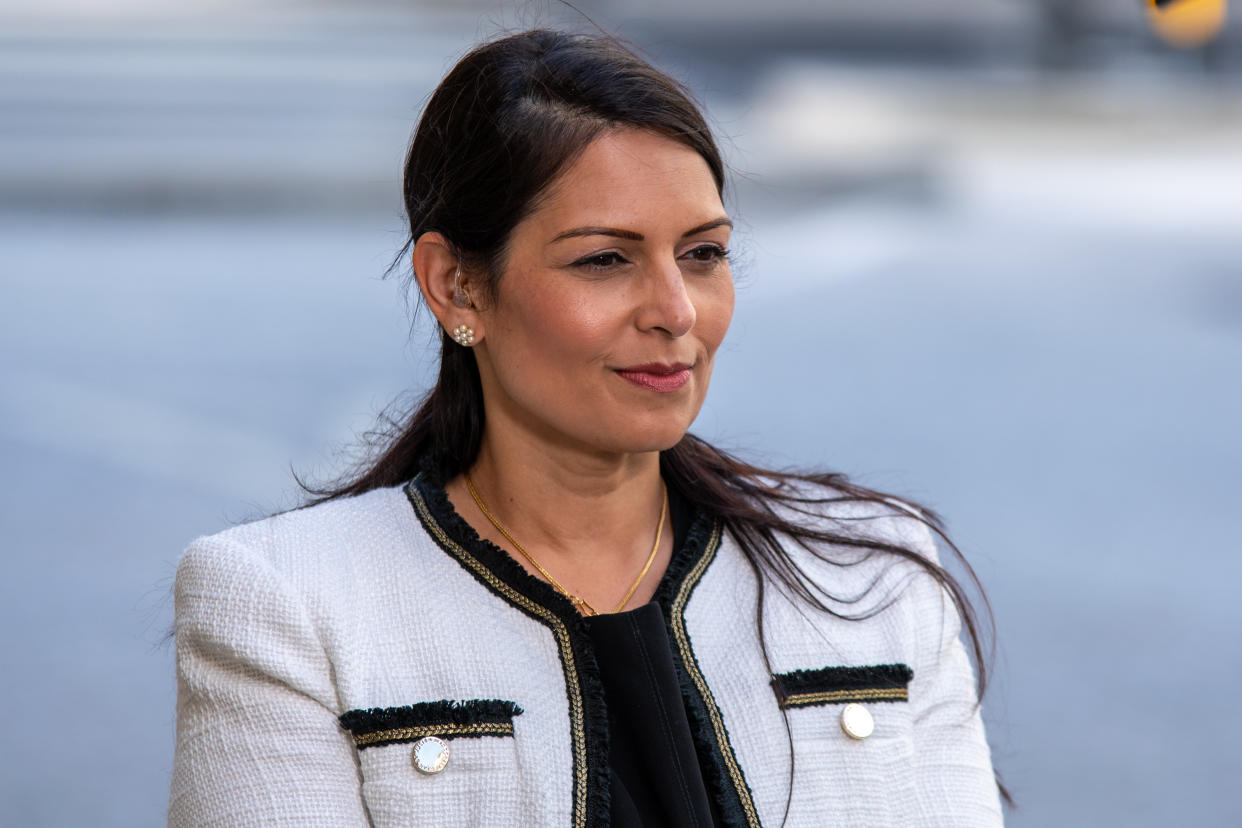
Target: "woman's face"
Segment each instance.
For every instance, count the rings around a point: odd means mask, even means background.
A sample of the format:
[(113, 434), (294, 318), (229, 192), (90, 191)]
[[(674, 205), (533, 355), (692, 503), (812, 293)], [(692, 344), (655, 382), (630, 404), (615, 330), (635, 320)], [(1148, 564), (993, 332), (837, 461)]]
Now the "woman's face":
[(691, 148), (655, 133), (618, 129), (597, 137), (551, 186), (534, 211), (513, 230), (496, 297), (479, 311), (481, 341), (475, 347), (483, 383), (488, 429), (519, 428), (541, 441), (596, 453), (644, 452), (669, 448), (681, 438), (699, 412), (707, 390), (715, 354), (730, 323), (735, 295), (726, 252), (731, 228), (706, 161)]

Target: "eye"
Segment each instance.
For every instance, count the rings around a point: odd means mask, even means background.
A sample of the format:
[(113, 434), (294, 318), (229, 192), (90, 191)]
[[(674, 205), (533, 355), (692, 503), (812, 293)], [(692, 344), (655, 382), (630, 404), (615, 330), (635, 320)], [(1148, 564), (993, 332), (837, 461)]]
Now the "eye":
[(687, 258), (696, 263), (710, 264), (726, 260), (728, 257), (728, 252), (725, 248), (715, 244), (704, 244), (696, 247), (683, 254), (683, 258)]
[(574, 263), (574, 266), (584, 268), (588, 270), (599, 271), (608, 270), (628, 262), (617, 252), (610, 251), (591, 255), (579, 260)]

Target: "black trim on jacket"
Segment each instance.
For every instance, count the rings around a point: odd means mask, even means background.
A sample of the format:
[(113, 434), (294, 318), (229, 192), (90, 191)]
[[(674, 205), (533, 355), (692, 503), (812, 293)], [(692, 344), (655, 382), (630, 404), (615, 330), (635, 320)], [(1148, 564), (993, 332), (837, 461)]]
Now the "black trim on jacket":
[(339, 717), (340, 724), (351, 733), (358, 749), (416, 741), (427, 736), (446, 738), (512, 737), (514, 733), (513, 718), (524, 711), (512, 701), (485, 699), (439, 700), (398, 707), (349, 710)]
[[(544, 581), (530, 574), (506, 552), (482, 537), (456, 512), (446, 493), (442, 465), (428, 457), (418, 475), (404, 488), (420, 522), (438, 545), (489, 590), (552, 630), (557, 640), (570, 703), (571, 733), (584, 744), (574, 749), (574, 826), (606, 828), (610, 823), (608, 720), (598, 667), (584, 619), (571, 602)], [(734, 756), (717, 707), (702, 677), (685, 633), (684, 608), (691, 592), (715, 555), (723, 532), (719, 521), (701, 511), (695, 515), (684, 543), (675, 551), (654, 595), (666, 615), (677, 673), (703, 773), (725, 826), (753, 828), (758, 825), (750, 792)]]
[(908, 702), (908, 685), (913, 677), (913, 670), (906, 664), (883, 664), (868, 666), (840, 666), (775, 674), (772, 680), (772, 686), (781, 707), (787, 708), (858, 702)]

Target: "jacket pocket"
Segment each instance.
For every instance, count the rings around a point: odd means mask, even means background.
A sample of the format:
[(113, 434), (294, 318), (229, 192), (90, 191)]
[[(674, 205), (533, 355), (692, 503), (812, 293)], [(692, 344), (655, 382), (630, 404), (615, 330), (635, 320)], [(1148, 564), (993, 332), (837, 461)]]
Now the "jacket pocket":
[(514, 737), (514, 717), (524, 712), (515, 702), (498, 700), (440, 700), (399, 707), (350, 710), (339, 717), (340, 724), (350, 732), (358, 749), (408, 742), (416, 742), (427, 737), (443, 738)]
[(774, 674), (771, 684), (781, 707), (785, 709), (821, 705), (878, 702), (905, 702), (909, 699), (908, 686), (914, 674), (906, 664), (885, 664), (881, 665), (851, 667), (841, 666)]
[[(514, 720), (523, 710), (510, 701), (476, 699), (472, 700), (423, 702), (401, 707), (352, 710), (339, 716), (340, 725), (351, 734), (357, 748), (363, 798), (373, 825), (377, 828), (434, 825), (488, 826), (506, 790), (512, 789), (520, 775)], [(513, 824), (539, 824), (535, 814), (518, 813), (535, 807), (522, 802), (513, 814), (522, 818)]]
[(795, 774), (789, 824), (847, 826), (910, 825), (909, 816), (903, 809), (913, 800), (914, 744), (908, 687), (914, 673), (902, 663), (865, 666), (837, 666), (775, 674), (771, 683), (779, 706), (784, 710), (794, 745)]

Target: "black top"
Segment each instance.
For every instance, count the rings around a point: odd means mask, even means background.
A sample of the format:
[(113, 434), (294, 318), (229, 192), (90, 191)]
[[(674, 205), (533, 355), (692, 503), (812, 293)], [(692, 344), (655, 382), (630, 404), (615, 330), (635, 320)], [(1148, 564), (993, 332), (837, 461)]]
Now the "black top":
[[(585, 620), (596, 655), (606, 703), (609, 735), (609, 769), (611, 797), (611, 821), (613, 828), (651, 828), (658, 825), (679, 828), (710, 828), (718, 824), (707, 794), (674, 665), (668, 630), (661, 607), (655, 601), (628, 612), (596, 615)], [(693, 516), (687, 504), (670, 489), (670, 516), (673, 526), (675, 550), (684, 542)]]
[[(721, 521), (693, 505), (670, 485), (670, 515), (676, 547), (650, 605), (634, 612), (635, 626), (610, 639), (609, 635), (631, 612), (600, 619), (599, 628), (551, 585), (528, 572), (506, 552), (483, 538), (455, 511), (445, 491), (448, 463), (430, 454), (405, 489), (417, 517), (437, 544), (488, 590), (548, 628), (555, 635), (571, 707), (570, 727), (574, 735), (574, 823), (582, 828), (610, 821), (617, 827), (680, 825), (711, 827), (757, 825), (749, 790), (739, 771), (727, 737), (713, 722), (714, 701), (700, 674), (684, 630), (684, 604), (716, 552), (722, 532)], [(635, 672), (647, 682), (634, 682)]]

